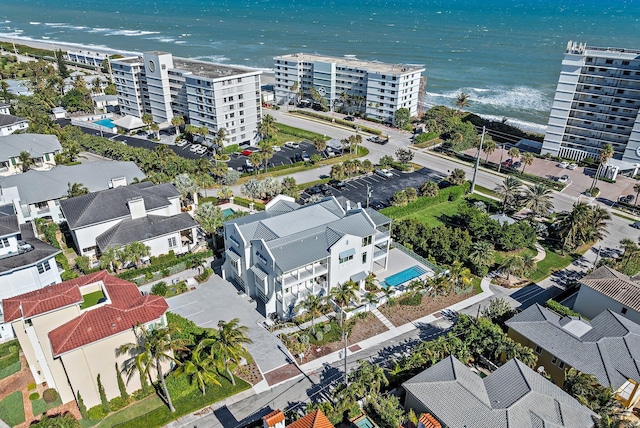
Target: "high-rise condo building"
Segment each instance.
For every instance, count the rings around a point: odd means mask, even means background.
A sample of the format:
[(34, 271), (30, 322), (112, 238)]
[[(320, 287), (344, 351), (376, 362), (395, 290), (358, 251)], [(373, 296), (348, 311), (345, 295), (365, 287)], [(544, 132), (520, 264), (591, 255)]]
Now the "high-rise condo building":
[(614, 154), (608, 165), (617, 170), (637, 173), (640, 163), (640, 50), (592, 47), (570, 41), (567, 47), (542, 149), (542, 154), (548, 153), (565, 158), (581, 160), (587, 157), (597, 158), (603, 146), (609, 143), (613, 148)]
[(276, 103), (281, 104), (290, 102), (301, 91), (309, 95), (312, 88), (325, 99), (330, 109), (348, 106), (370, 118), (386, 122), (392, 122), (396, 111), (401, 108), (407, 108), (412, 116), (418, 115), (421, 87), (424, 91), (424, 80), (421, 80), (421, 73), (425, 71), (423, 66), (391, 64), (372, 61), (364, 61), (353, 58), (298, 53), (274, 57)]
[(170, 53), (160, 52), (147, 52), (141, 56), (116, 59), (111, 62), (121, 113), (141, 118), (146, 113), (151, 114), (155, 123), (168, 128), (174, 116), (183, 116), (186, 123), (199, 127), (206, 126), (210, 132), (204, 139), (210, 144), (215, 141), (215, 135), (221, 127), (227, 131), (224, 145), (250, 143), (257, 141), (257, 126), (261, 117), (261, 98), (260, 79), (261, 71), (228, 66), (186, 59), (173, 58)]

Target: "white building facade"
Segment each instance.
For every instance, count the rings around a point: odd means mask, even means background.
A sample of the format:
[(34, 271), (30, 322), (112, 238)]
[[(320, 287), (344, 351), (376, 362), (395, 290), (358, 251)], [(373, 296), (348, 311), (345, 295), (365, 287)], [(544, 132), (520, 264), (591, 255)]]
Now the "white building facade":
[(597, 158), (603, 146), (608, 143), (614, 148), (614, 154), (610, 164), (624, 171), (637, 170), (640, 162), (640, 50), (591, 47), (573, 42), (569, 42), (563, 59), (561, 72), (541, 152), (570, 159), (581, 160), (587, 157)]
[(141, 57), (125, 58), (111, 61), (120, 109), (122, 114), (140, 117), (145, 113), (150, 113), (157, 124), (170, 126), (173, 116), (183, 116), (186, 123), (199, 127), (206, 126), (210, 132), (205, 138), (205, 143), (211, 145), (215, 139), (215, 134), (223, 127), (226, 131), (225, 145), (257, 142), (257, 126), (262, 116), (260, 81), (261, 71), (191, 60), (174, 58), (170, 53), (160, 52), (147, 52)]
[(363, 61), (352, 58), (344, 58), (300, 53), (274, 57), (275, 81), (275, 96), (277, 104), (289, 103), (295, 96), (291, 89), (296, 83), (298, 88), (307, 93), (313, 88), (324, 97), (331, 109), (340, 104), (341, 94), (345, 93), (352, 97), (358, 97), (362, 102), (359, 108), (367, 117), (385, 122), (392, 122), (396, 111), (401, 108), (407, 108), (412, 116), (417, 116), (419, 109), (421, 78), (425, 67), (383, 63), (371, 61)]
[(379, 272), (387, 269), (391, 220), (373, 210), (347, 206), (343, 207), (333, 196), (317, 203), (301, 207), (290, 198), (282, 195), (271, 201), (263, 212), (229, 221), (224, 223), (225, 259), (222, 269), (224, 277), (258, 301), (258, 308), (265, 317), (288, 319), (297, 314), (296, 305), (305, 299), (309, 294), (327, 296), (332, 287), (350, 280), (356, 282), (364, 293), (364, 280), (370, 272)]

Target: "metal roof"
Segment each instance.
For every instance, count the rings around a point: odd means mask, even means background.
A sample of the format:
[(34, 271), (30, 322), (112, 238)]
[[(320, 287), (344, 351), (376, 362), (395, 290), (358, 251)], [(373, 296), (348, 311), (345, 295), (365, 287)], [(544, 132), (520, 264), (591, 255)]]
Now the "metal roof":
[[(624, 384), (629, 378), (640, 382), (640, 326), (626, 318), (607, 310), (599, 315), (590, 322), (569, 317), (563, 317), (535, 303), (506, 322), (507, 326), (567, 364), (582, 372), (594, 375), (603, 386), (610, 386), (615, 390)], [(581, 323), (582, 326), (576, 327), (576, 323)]]
[(512, 427), (525, 428), (552, 427), (581, 428), (592, 427), (594, 423), (592, 417), (594, 413), (558, 387), (516, 359), (511, 360), (483, 379), (454, 357), (450, 356), (405, 382), (402, 386), (422, 404), (423, 408), (415, 410), (430, 412), (445, 425), (453, 427), (496, 428), (508, 428)]
[(233, 262), (234, 262), (238, 261), (241, 257), (236, 252), (231, 249), (227, 249), (225, 252), (226, 256)]
[(32, 158), (39, 158), (43, 157), (45, 153), (51, 153), (60, 152), (62, 148), (58, 138), (54, 135), (28, 134), (14, 134), (0, 137), (0, 161), (7, 161), (12, 158), (18, 157), (21, 152), (25, 151), (29, 152)]
[(257, 278), (261, 281), (264, 281), (268, 276), (268, 274), (264, 271), (257, 265), (252, 265), (249, 270), (255, 274)]
[(584, 277), (579, 281), (582, 285), (590, 288), (640, 313), (640, 284), (629, 277), (607, 266), (602, 266)]

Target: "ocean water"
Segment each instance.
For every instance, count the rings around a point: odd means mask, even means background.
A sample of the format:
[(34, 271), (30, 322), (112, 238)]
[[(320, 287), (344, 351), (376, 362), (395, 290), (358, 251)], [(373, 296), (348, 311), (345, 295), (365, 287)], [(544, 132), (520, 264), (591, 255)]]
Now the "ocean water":
[(194, 0), (170, 1), (114, 0), (107, 2), (92, 0), (0, 0), (0, 36), (21, 39), (45, 40), (57, 49), (61, 44), (100, 47), (132, 52), (162, 50), (181, 56), (221, 63), (266, 68), (273, 67), (273, 56), (296, 52), (319, 53), (338, 56), (353, 55), (361, 59), (425, 65), (427, 80), (427, 103), (451, 105), (453, 98), (463, 90), (471, 95), (470, 111), (497, 118), (509, 118), (510, 122), (528, 129), (542, 130), (547, 121), (567, 41), (574, 40), (593, 46), (640, 48), (640, 0), (421, 0), (348, 0), (320, 1), (300, 0)]

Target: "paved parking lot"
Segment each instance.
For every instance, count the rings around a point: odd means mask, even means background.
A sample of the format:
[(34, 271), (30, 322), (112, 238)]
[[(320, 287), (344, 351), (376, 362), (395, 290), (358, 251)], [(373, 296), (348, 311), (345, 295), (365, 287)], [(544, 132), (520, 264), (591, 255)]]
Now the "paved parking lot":
[(219, 320), (229, 321), (234, 318), (240, 318), (240, 324), (249, 327), (248, 335), (254, 343), (247, 345), (248, 348), (263, 374), (287, 363), (285, 354), (277, 347), (281, 344), (277, 337), (259, 324), (265, 319), (256, 309), (256, 303), (250, 303), (247, 295), (238, 295), (237, 289), (230, 283), (213, 274), (208, 281), (200, 285), (193, 291), (167, 299), (170, 311), (189, 319), (201, 327), (216, 328)]
[[(396, 191), (403, 190), (408, 187), (412, 187), (419, 189), (420, 185), (428, 180), (433, 180), (437, 182), (444, 178), (443, 175), (428, 168), (424, 168), (410, 173), (402, 173), (391, 169), (392, 177), (383, 177), (374, 173), (356, 178), (351, 180), (345, 181), (346, 186), (341, 191), (332, 187), (331, 191), (334, 196), (343, 196), (351, 201), (356, 203), (361, 202), (362, 206), (366, 206), (367, 196), (367, 191), (371, 192), (369, 202), (375, 201), (379, 201), (387, 207), (390, 199)], [(303, 193), (302, 200), (310, 195)]]
[[(269, 161), (269, 167), (295, 163), (295, 155), (297, 154), (301, 156), (305, 150), (310, 157), (319, 152), (315, 148), (311, 142), (299, 142), (299, 148), (295, 149), (282, 146), (279, 151), (274, 151), (274, 156)], [(234, 169), (243, 168), (247, 163), (250, 157), (238, 153), (232, 155), (230, 161), (227, 162), (228, 166)], [(246, 150), (259, 151), (259, 147), (246, 147), (241, 150)], [(327, 158), (324, 153), (320, 153), (323, 158)]]

